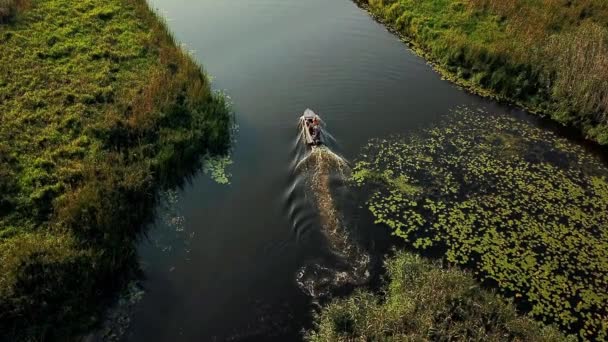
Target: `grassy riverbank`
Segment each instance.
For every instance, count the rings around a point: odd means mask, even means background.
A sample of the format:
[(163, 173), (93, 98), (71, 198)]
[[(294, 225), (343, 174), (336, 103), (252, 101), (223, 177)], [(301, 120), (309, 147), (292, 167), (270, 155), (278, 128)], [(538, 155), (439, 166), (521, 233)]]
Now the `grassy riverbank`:
[(0, 340), (35, 339), (51, 340), (75, 333), (97, 321), (99, 300), (122, 284), (122, 276), (136, 268), (135, 241), (144, 222), (151, 217), (157, 189), (172, 182), (180, 174), (192, 168), (204, 151), (222, 151), (229, 143), (230, 116), (223, 98), (213, 95), (202, 71), (176, 44), (164, 25), (143, 0), (34, 0), (0, 2), (17, 5), (0, 27)]
[(434, 63), (438, 70), (448, 78), (478, 93), (517, 103), (533, 111), (547, 115), (561, 123), (576, 126), (588, 137), (602, 144), (608, 144), (608, 49), (608, 2), (600, 0), (563, 1), (553, 0), (543, 1), (521, 0), (432, 0), (426, 1), (404, 0), (360, 0), (370, 13), (411, 43), (415, 50)]
[(454, 268), (442, 268), (407, 252), (399, 252), (396, 256), (387, 260), (386, 265), (389, 281), (385, 289), (383, 298), (365, 291), (359, 291), (349, 298), (334, 300), (315, 316), (315, 329), (307, 334), (306, 339), (311, 342), (340, 341), (447, 341), (453, 340), (465, 341), (566, 341), (566, 337), (553, 327), (542, 325), (526, 317), (517, 315), (514, 307), (495, 294), (482, 289), (476, 283), (473, 277)]

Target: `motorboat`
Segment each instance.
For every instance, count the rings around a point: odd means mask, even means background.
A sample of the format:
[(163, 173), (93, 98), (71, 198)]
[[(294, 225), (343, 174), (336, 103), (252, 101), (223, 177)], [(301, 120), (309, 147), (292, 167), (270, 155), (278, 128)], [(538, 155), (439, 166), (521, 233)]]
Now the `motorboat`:
[(302, 136), (306, 144), (310, 146), (317, 146), (322, 145), (321, 128), (321, 119), (315, 112), (310, 109), (306, 109), (303, 114), (300, 118), (300, 128), (302, 131)]

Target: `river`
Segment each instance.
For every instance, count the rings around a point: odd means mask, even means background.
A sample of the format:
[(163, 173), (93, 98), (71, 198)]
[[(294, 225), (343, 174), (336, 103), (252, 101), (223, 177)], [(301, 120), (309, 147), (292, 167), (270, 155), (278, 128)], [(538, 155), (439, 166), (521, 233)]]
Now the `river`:
[[(308, 107), (321, 114), (328, 130), (337, 139), (336, 150), (348, 159), (353, 159), (369, 138), (407, 133), (435, 123), (456, 106), (482, 107), (497, 113), (506, 112), (535, 121), (522, 112), (470, 94), (443, 80), (425, 61), (408, 50), (401, 41), (348, 0), (150, 0), (151, 5), (167, 18), (169, 28), (214, 78), (214, 88), (225, 90), (232, 99), (238, 127), (231, 156), (230, 185), (218, 184), (201, 172), (180, 189), (171, 194), (168, 207), (159, 211), (159, 218), (140, 248), (143, 269), (145, 294), (134, 310), (125, 339), (131, 341), (297, 340), (303, 327), (309, 326), (313, 300), (297, 285), (296, 274), (303, 265), (321, 251), (312, 226), (298, 227), (288, 209), (288, 190), (292, 177), (293, 148), (297, 118)], [(372, 254), (381, 254), (388, 238), (384, 233), (369, 235)], [(360, 230), (383, 232), (364, 218), (360, 218)]]

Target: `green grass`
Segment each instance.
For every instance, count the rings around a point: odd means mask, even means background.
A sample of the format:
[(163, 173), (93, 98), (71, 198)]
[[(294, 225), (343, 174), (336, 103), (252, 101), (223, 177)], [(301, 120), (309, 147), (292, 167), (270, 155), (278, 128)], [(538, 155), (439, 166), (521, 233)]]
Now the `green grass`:
[(11, 20), (0, 25), (0, 333), (14, 339), (58, 339), (95, 323), (98, 319), (97, 308), (101, 297), (122, 285), (122, 277), (136, 266), (135, 241), (143, 225), (151, 217), (158, 187), (170, 184), (193, 167), (205, 151), (220, 152), (229, 144), (230, 115), (223, 97), (212, 94), (208, 81), (200, 67), (178, 47), (163, 23), (149, 8), (145, 0), (34, 0)]
[(429, 0), (425, 1), (409, 0), (361, 0), (371, 13), (412, 43), (417, 51), (435, 63), (437, 68), (448, 78), (481, 94), (515, 102), (533, 111), (544, 114), (562, 123), (578, 127), (588, 137), (602, 144), (608, 144), (608, 45), (608, 3), (602, 0), (586, 0), (572, 1), (550, 0), (543, 1), (529, 0)]
[(377, 223), (390, 227), (396, 235), (406, 240), (412, 248), (421, 251), (430, 250), (449, 261), (472, 269), (479, 278), (498, 288), (539, 319), (557, 323), (566, 331), (575, 333), (584, 339), (606, 339), (608, 332), (608, 253), (608, 169), (603, 162), (580, 147), (554, 134), (513, 118), (460, 109), (438, 126), (411, 136), (370, 141), (353, 170), (353, 180), (368, 197), (367, 204)]
[(553, 327), (540, 324), (527, 317), (518, 315), (513, 305), (494, 293), (480, 288), (472, 276), (455, 268), (443, 268), (410, 253), (400, 252), (395, 256), (386, 260), (386, 267), (389, 279), (382, 297), (369, 292), (360, 290), (350, 297), (334, 300), (315, 315), (315, 328), (306, 333), (306, 340), (311, 342), (340, 341), (519, 341), (576, 341), (574, 337), (567, 338)]

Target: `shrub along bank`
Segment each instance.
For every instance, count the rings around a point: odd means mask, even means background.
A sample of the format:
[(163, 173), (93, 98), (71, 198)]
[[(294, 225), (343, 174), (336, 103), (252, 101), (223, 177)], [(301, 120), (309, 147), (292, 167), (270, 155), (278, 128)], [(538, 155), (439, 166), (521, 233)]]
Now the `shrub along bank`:
[(39, 339), (56, 339), (73, 334), (97, 321), (98, 300), (123, 283), (121, 277), (136, 266), (135, 241), (142, 226), (151, 215), (157, 187), (167, 184), (194, 165), (203, 151), (220, 152), (229, 144), (230, 115), (223, 98), (212, 94), (209, 83), (199, 66), (178, 47), (162, 22), (149, 8), (145, 0), (33, 0), (25, 11), (0, 26), (0, 340)]
[(551, 0), (542, 1), (524, 0), (354, 0), (368, 8), (371, 14), (409, 41), (418, 52), (433, 62), (446, 77), (479, 93), (515, 102), (533, 111), (547, 115), (561, 123), (576, 126), (588, 137), (602, 144), (608, 144), (608, 2), (601, 0), (583, 0), (573, 1)]
[(362, 290), (347, 298), (334, 300), (315, 316), (315, 328), (307, 333), (306, 340), (313, 342), (338, 341), (546, 341), (577, 341), (574, 337), (567, 338), (556, 329), (550, 326), (545, 326), (527, 317), (517, 315), (514, 307), (495, 294), (480, 288), (471, 276), (454, 268), (442, 268), (412, 254), (400, 251), (396, 256), (387, 260), (386, 265), (389, 280), (382, 297)]

